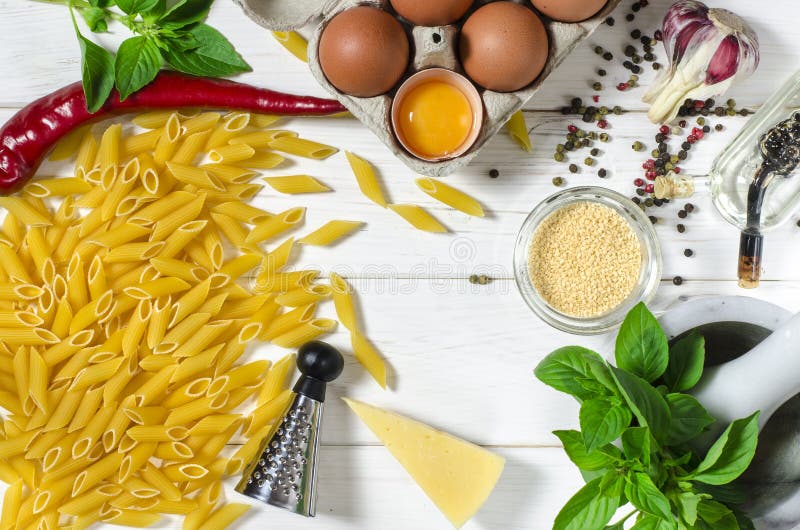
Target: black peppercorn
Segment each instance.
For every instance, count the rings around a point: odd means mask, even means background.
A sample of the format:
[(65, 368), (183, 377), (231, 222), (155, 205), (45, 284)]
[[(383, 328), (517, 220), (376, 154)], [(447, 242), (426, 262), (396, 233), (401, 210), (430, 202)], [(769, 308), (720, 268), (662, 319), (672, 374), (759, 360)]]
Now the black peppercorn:
[(686, 229), (685, 225), (681, 224), (678, 224), (676, 228), (679, 233), (685, 233)]
[(657, 62), (653, 62), (652, 64), (652, 68), (655, 70), (661, 70), (659, 69), (663, 66), (661, 64)]
[(636, 49), (635, 47), (631, 45), (627, 45), (624, 50), (624, 55), (627, 57), (631, 57), (636, 53)]
[(631, 61), (627, 61), (627, 60), (623, 62), (623, 67), (630, 70), (631, 69), (632, 69), (634, 65), (633, 64)]
[(606, 178), (607, 174), (607, 170), (605, 168), (601, 168), (598, 172), (598, 176), (601, 178)]
[(646, 195), (645, 194), (645, 192), (643, 188), (637, 188), (636, 191), (637, 195), (642, 196)]
[(661, 199), (656, 198), (653, 202), (656, 207), (660, 207), (663, 206), (663, 200)]
[(593, 148), (590, 152), (591, 155), (594, 156), (598, 156), (599, 154), (599, 149), (595, 148)]
[(581, 107), (583, 103), (582, 104), (582, 99), (576, 97), (571, 100), (571, 106), (574, 107)]
[(631, 13), (630, 13), (625, 16), (626, 21), (631, 22), (635, 19), (635, 15)]
[(607, 61), (611, 61), (613, 58), (613, 54), (610, 52), (606, 52), (601, 56)]
[(684, 208), (685, 211), (689, 213), (691, 213), (695, 210), (695, 206), (693, 204), (689, 203), (687, 203)]
[(684, 250), (684, 256), (688, 258), (693, 256), (694, 254), (694, 252), (692, 250), (687, 248), (687, 249)]
[(678, 286), (682, 285), (683, 281), (682, 277), (678, 276), (675, 276), (673, 279), (673, 284), (677, 286)]
[(721, 124), (716, 124), (714, 128), (718, 132), (723, 130), (724, 128), (725, 127)]
[(569, 171), (572, 173), (577, 173), (579, 169), (577, 165), (573, 163), (569, 165)]
[(605, 21), (605, 23), (609, 26), (614, 26), (615, 22), (615, 20), (614, 18), (609, 16)]
[(688, 142), (683, 142), (681, 145), (682, 150), (687, 151), (691, 150), (692, 144), (687, 141)]
[(707, 133), (711, 131), (711, 127), (707, 125), (704, 125), (702, 129), (704, 133)]
[(658, 220), (658, 218), (654, 216), (649, 216), (649, 219), (652, 224), (657, 224)]
[(678, 155), (677, 155), (680, 160), (686, 160), (688, 155), (688, 154), (686, 151), (682, 150), (678, 152)]
[(637, 12), (641, 9), (641, 6), (639, 2), (633, 3), (631, 7), (632, 11)]
[(496, 169), (491, 169), (489, 172), (490, 179), (491, 178), (498, 178), (499, 176), (499, 171)]
[(645, 61), (650, 62), (654, 61), (655, 59), (655, 58), (654, 54), (648, 52), (644, 54), (644, 57)]
[(684, 210), (680, 210), (677, 215), (678, 215), (679, 218), (684, 219), (687, 217), (687, 212)]
[(634, 29), (630, 34), (633, 39), (637, 39), (641, 38), (642, 34), (640, 30), (638, 29)]
[(601, 68), (597, 71), (598, 75), (602, 77), (602, 76), (606, 76), (607, 74), (606, 70)]

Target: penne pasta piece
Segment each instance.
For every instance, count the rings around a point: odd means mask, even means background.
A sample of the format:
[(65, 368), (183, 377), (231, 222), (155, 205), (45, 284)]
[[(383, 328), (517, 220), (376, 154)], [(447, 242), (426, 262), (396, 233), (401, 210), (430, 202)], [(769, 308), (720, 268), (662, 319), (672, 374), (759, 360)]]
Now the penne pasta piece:
[(90, 171), (95, 167), (98, 148), (98, 143), (90, 128), (87, 129), (82, 137), (80, 145), (77, 152), (75, 167), (76, 173), (86, 173)]
[(146, 341), (147, 346), (152, 350), (162, 341), (167, 331), (170, 317), (169, 312), (171, 305), (171, 296), (160, 297), (155, 300), (152, 306), (152, 312), (149, 321), (147, 330)]
[[(204, 164), (198, 168), (206, 171), (218, 179), (226, 183), (237, 184), (244, 184), (250, 182), (258, 173), (248, 169), (233, 165), (217, 164)], [(247, 205), (237, 204), (243, 207)]]
[(23, 500), (23, 481), (19, 479), (9, 486), (4, 494), (3, 501), (2, 512), (0, 515), (0, 529), (5, 530), (13, 530), (16, 526), (21, 504)]
[(185, 165), (176, 161), (166, 162), (167, 168), (172, 176), (181, 183), (194, 186), (198, 188), (222, 191), (225, 189), (221, 181), (207, 171), (201, 168), (193, 166)]
[(180, 501), (182, 497), (182, 493), (166, 475), (156, 466), (149, 462), (146, 466), (140, 470), (140, 474), (143, 480), (155, 488), (164, 499), (171, 501)]
[(212, 213), (216, 213), (223, 214), (243, 223), (252, 224), (257, 224), (273, 216), (271, 213), (255, 207), (235, 201), (218, 204), (212, 207)]
[(522, 110), (515, 112), (506, 124), (506, 128), (513, 140), (522, 147), (522, 149), (529, 153), (532, 151), (532, 144)]
[(124, 455), (119, 468), (119, 478), (121, 482), (124, 482), (148, 463), (150, 458), (154, 455), (157, 447), (157, 443), (139, 443)]
[(58, 161), (72, 159), (76, 154), (79, 149), (84, 137), (86, 134), (89, 127), (85, 126), (77, 128), (58, 141), (53, 149), (48, 156), (48, 160), (53, 161)]
[(38, 179), (25, 186), (24, 192), (36, 197), (44, 198), (45, 197), (61, 197), (69, 195), (78, 195), (87, 193), (92, 189), (91, 185), (82, 179), (74, 177), (62, 178)]
[(178, 278), (167, 277), (157, 279), (140, 285), (135, 287), (129, 287), (124, 289), (124, 293), (138, 300), (157, 298), (178, 293), (190, 289), (191, 285), (185, 281)]
[(165, 241), (158, 241), (154, 242), (128, 243), (113, 248), (107, 253), (103, 259), (104, 263), (110, 264), (113, 263), (125, 263), (146, 261), (158, 255), (163, 249), (165, 245)]
[(192, 377), (205, 371), (214, 364), (217, 357), (224, 347), (224, 344), (219, 344), (193, 356), (184, 359), (179, 363), (170, 380), (170, 384), (180, 384)]
[(75, 497), (87, 491), (118, 471), (125, 455), (118, 453), (111, 453), (98, 461), (79, 473), (76, 477), (73, 484), (71, 495)]
[(252, 169), (272, 169), (282, 164), (286, 159), (282, 156), (272, 152), (265, 152), (257, 152), (249, 158), (236, 164)]
[(166, 161), (171, 159), (178, 147), (181, 128), (180, 119), (177, 114), (172, 113), (169, 117), (164, 125), (164, 129), (162, 134), (156, 144), (153, 155), (153, 159), (158, 167), (163, 167)]
[(191, 337), (178, 346), (172, 353), (173, 356), (178, 358), (195, 356), (210, 345), (231, 326), (232, 322), (231, 320), (224, 321), (220, 320), (211, 322), (203, 326)]
[(362, 227), (364, 223), (356, 221), (333, 220), (328, 222), (321, 227), (310, 233), (298, 240), (299, 243), (308, 245), (323, 246), (332, 245)]
[(305, 306), (316, 303), (331, 296), (332, 288), (325, 285), (315, 285), (300, 287), (280, 294), (275, 297), (275, 302), (279, 305), (285, 307), (298, 307)]
[(160, 220), (156, 223), (151, 236), (151, 240), (156, 241), (162, 241), (176, 230), (186, 223), (197, 219), (205, 203), (206, 197), (206, 193), (199, 193), (195, 199), (173, 211), (170, 215)]
[(172, 464), (166, 465), (161, 469), (165, 476), (174, 482), (184, 482), (188, 480), (194, 480), (202, 478), (208, 473), (208, 469), (200, 465), (192, 463), (176, 463)]
[(73, 335), (101, 321), (112, 310), (113, 296), (113, 292), (109, 290), (98, 298), (89, 302), (80, 309), (73, 317), (69, 325), (69, 334)]
[(387, 202), (378, 177), (373, 167), (365, 160), (350, 152), (346, 152), (346, 157), (352, 170), (361, 193), (375, 203), (383, 207), (387, 207)]
[(219, 270), (219, 273), (224, 275), (233, 280), (237, 279), (256, 268), (262, 260), (262, 256), (252, 253), (244, 254), (232, 259), (222, 265)]
[(282, 358), (272, 366), (260, 388), (257, 399), (257, 405), (260, 406), (275, 399), (280, 393), (289, 388), (289, 382), (292, 377), (296, 363), (296, 356), (292, 354)]
[(265, 177), (262, 179), (276, 191), (286, 194), (298, 194), (326, 192), (332, 191), (329, 187), (322, 183), (312, 176), (304, 175), (293, 175), (291, 176)]
[(45, 215), (23, 198), (11, 196), (0, 197), (0, 208), (4, 208), (10, 212), (18, 221), (27, 226), (32, 227), (50, 226), (53, 222)]
[(97, 157), (97, 162), (102, 172), (109, 168), (114, 168), (120, 164), (120, 149), (122, 127), (120, 123), (115, 123), (106, 128), (100, 140)]
[(101, 297), (108, 289), (107, 279), (102, 259), (96, 255), (91, 262), (87, 274), (87, 282), (90, 296), (93, 301)]
[(159, 443), (154, 456), (164, 461), (172, 462), (189, 460), (194, 458), (195, 454), (191, 447), (186, 444), (187, 443), (174, 441), (172, 442), (165, 442)]
[(211, 513), (211, 514), (206, 523), (207, 526), (216, 530), (222, 530), (227, 528), (243, 515), (250, 509), (250, 504), (232, 503), (224, 506)]
[(252, 436), (267, 425), (280, 421), (280, 415), (284, 412), (293, 399), (291, 390), (286, 389), (280, 393), (274, 398), (257, 407), (246, 420), (243, 428), (245, 436)]
[(172, 410), (165, 421), (165, 425), (171, 426), (188, 424), (190, 422), (211, 414), (215, 411), (221, 410), (227, 404), (228, 398), (228, 394), (220, 394), (212, 397), (203, 397), (177, 407)]
[(257, 113), (255, 114), (251, 114), (250, 125), (257, 128), (266, 128), (271, 126), (282, 119), (280, 116), (265, 114), (261, 114)]
[(246, 133), (235, 136), (229, 140), (228, 144), (247, 144), (254, 148), (259, 149), (267, 148), (270, 142), (278, 137), (283, 136), (298, 137), (297, 133), (291, 131), (281, 130), (258, 130), (258, 131)]
[[(182, 125), (182, 131), (184, 135), (189, 135), (203, 131), (209, 131), (221, 120), (221, 115), (217, 112), (205, 112), (184, 121)], [(202, 148), (205, 144), (205, 138), (201, 147)]]
[(167, 122), (173, 115), (175, 111), (167, 110), (155, 110), (142, 113), (132, 118), (133, 123), (145, 129), (157, 129), (165, 126)]
[(204, 229), (208, 222), (204, 220), (194, 220), (186, 223), (177, 228), (174, 233), (165, 239), (165, 245), (160, 252), (158, 257), (163, 258), (171, 258), (177, 255)]
[(251, 158), (255, 155), (255, 150), (247, 144), (230, 144), (219, 146), (210, 150), (208, 155), (210, 160), (215, 163), (231, 164), (232, 163), (241, 162)]
[(256, 225), (244, 241), (247, 243), (258, 243), (272, 238), (295, 227), (302, 222), (305, 216), (305, 208), (291, 208), (272, 217)]
[(242, 445), (236, 451), (230, 458), (228, 467), (225, 473), (231, 475), (241, 473), (245, 467), (257, 457), (263, 443), (269, 434), (273, 426), (271, 423), (268, 423), (257, 431)]
[(272, 339), (272, 343), (285, 348), (297, 348), (305, 343), (315, 339), (321, 335), (331, 333), (336, 329), (337, 321), (327, 318), (316, 318), (310, 321), (290, 330), (287, 332)]
[(480, 203), (468, 195), (440, 181), (430, 178), (420, 178), (416, 180), (417, 186), (424, 192), (435, 199), (453, 208), (473, 216), (480, 217), (484, 217), (484, 211)]
[(150, 379), (139, 387), (133, 394), (136, 406), (142, 407), (153, 403), (162, 398), (166, 394), (170, 379), (176, 367), (174, 365), (165, 367), (158, 372)]
[(150, 425), (137, 425), (127, 429), (126, 434), (136, 441), (143, 442), (160, 442), (179, 441), (185, 439), (188, 435), (188, 430), (184, 427), (180, 426)]
[(338, 320), (351, 332), (358, 332), (357, 320), (352, 287), (342, 277), (337, 274), (332, 272), (330, 275), (330, 281), (335, 309)]
[(163, 132), (162, 128), (157, 128), (140, 133), (123, 137), (120, 146), (121, 152), (124, 158), (129, 158), (137, 156), (154, 149), (159, 139)]
[(0, 328), (0, 336), (6, 344), (13, 347), (25, 345), (30, 346), (42, 346), (59, 343), (60, 339), (52, 331), (42, 328)]
[(318, 160), (323, 160), (333, 155), (340, 150), (331, 146), (300, 138), (283, 136), (275, 139), (268, 146), (275, 151), (283, 152), (306, 158)]
[(151, 225), (174, 212), (174, 211), (195, 199), (195, 195), (191, 193), (183, 191), (174, 191), (137, 212), (128, 219), (128, 223), (139, 224), (146, 226)]
[(354, 355), (356, 359), (370, 374), (383, 389), (386, 389), (387, 383), (386, 366), (383, 359), (375, 348), (367, 339), (357, 332), (351, 333), (351, 343)]
[[(209, 129), (188, 134), (178, 148), (170, 160), (177, 164), (191, 164), (200, 154), (212, 130)], [(186, 128), (185, 122), (183, 127)]]
[(308, 62), (308, 43), (301, 35), (294, 31), (273, 31), (272, 34), (278, 42), (298, 59), (304, 62)]
[(312, 304), (304, 307), (298, 307), (278, 316), (268, 324), (259, 338), (265, 341), (270, 341), (276, 337), (284, 334), (294, 328), (311, 321), (316, 310), (316, 304)]
[(101, 407), (97, 412), (90, 420), (86, 427), (79, 432), (79, 435), (73, 444), (71, 452), (72, 458), (76, 459), (89, 454), (90, 450), (100, 439), (106, 427), (109, 423), (114, 414), (116, 409), (115, 405)]
[(146, 227), (139, 224), (126, 223), (104, 233), (99, 234), (87, 240), (92, 243), (105, 248), (113, 249), (136, 240), (147, 237), (151, 232), (151, 228)]
[(448, 231), (446, 227), (424, 209), (417, 205), (411, 204), (391, 204), (388, 207), (417, 229), (424, 231), (438, 233), (443, 233)]
[(44, 321), (39, 315), (30, 311), (16, 311), (12, 312), (0, 312), (0, 327), (36, 327), (42, 325)]

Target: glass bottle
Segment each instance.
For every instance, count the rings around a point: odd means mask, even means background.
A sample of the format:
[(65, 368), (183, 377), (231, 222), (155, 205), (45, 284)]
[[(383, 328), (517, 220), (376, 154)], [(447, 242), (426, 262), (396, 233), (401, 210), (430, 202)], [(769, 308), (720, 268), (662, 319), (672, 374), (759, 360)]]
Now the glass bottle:
[(656, 178), (655, 195), (659, 198), (674, 198), (689, 197), (694, 193), (696, 184), (703, 183), (710, 189), (714, 206), (724, 219), (742, 231), (738, 271), (740, 287), (757, 288), (760, 279), (763, 233), (784, 223), (800, 208), (800, 177), (795, 175), (800, 155), (800, 71), (798, 71), (757, 111), (734, 139), (716, 158), (707, 177), (698, 177), (670, 174)]

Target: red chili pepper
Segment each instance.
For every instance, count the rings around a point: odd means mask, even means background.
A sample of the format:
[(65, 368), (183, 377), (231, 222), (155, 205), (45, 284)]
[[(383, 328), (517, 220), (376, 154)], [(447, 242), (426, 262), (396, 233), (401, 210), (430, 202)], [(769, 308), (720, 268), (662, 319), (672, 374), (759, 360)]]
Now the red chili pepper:
[(117, 93), (113, 92), (105, 105), (95, 114), (88, 112), (81, 82), (71, 84), (33, 102), (18, 112), (0, 128), (0, 194), (8, 194), (20, 188), (33, 176), (45, 155), (56, 142), (72, 130), (88, 122), (116, 112), (133, 111), (141, 109), (195, 107), (228, 109), (280, 115), (327, 115), (344, 112), (345, 108), (337, 101), (312, 97), (296, 96), (273, 91), (231, 81), (190, 76), (173, 72), (161, 72), (153, 82), (121, 102)]

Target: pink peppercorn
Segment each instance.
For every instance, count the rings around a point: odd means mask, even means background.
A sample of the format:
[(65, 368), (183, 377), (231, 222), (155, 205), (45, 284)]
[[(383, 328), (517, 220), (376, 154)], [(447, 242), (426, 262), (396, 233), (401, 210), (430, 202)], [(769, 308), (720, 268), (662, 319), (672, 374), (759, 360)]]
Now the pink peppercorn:
[(655, 165), (655, 160), (653, 159), (649, 159), (643, 163), (643, 169), (650, 170), (650, 169), (654, 169)]
[(679, 167), (674, 167), (673, 171), (675, 172), (673, 173), (680, 174), (681, 172), (681, 168)]
[(693, 135), (689, 135), (687, 138), (687, 141), (691, 144), (693, 144), (697, 142), (698, 140), (697, 136)]
[(649, 180), (655, 180), (657, 176), (657, 172), (654, 170), (649, 170), (645, 173), (645, 177)]
[(602, 129), (606, 129), (608, 127), (608, 123), (606, 120), (602, 119), (597, 122), (597, 126)]
[(661, 134), (668, 135), (670, 132), (670, 127), (666, 125), (662, 125), (659, 130)]
[(638, 178), (634, 180), (634, 185), (637, 187), (642, 187), (645, 183), (643, 179), (639, 178)]
[(645, 192), (648, 193), (653, 193), (654, 191), (654, 185), (652, 184), (647, 184), (645, 187)]
[(687, 125), (687, 124), (686, 120), (681, 120), (679, 121), (679, 125), (681, 128), (685, 128)]
[(628, 89), (629, 87), (628, 83), (622, 82), (624, 83), (620, 83), (617, 85), (617, 89), (620, 91), (624, 91)]
[(697, 109), (701, 109), (705, 106), (705, 102), (701, 100), (695, 100), (694, 103), (694, 107)]
[(600, 97), (598, 96), (600, 95), (594, 95), (593, 94), (592, 99), (595, 103), (599, 102)]
[(571, 133), (576, 133), (578, 129), (576, 125), (570, 124), (568, 127), (568, 131)]

